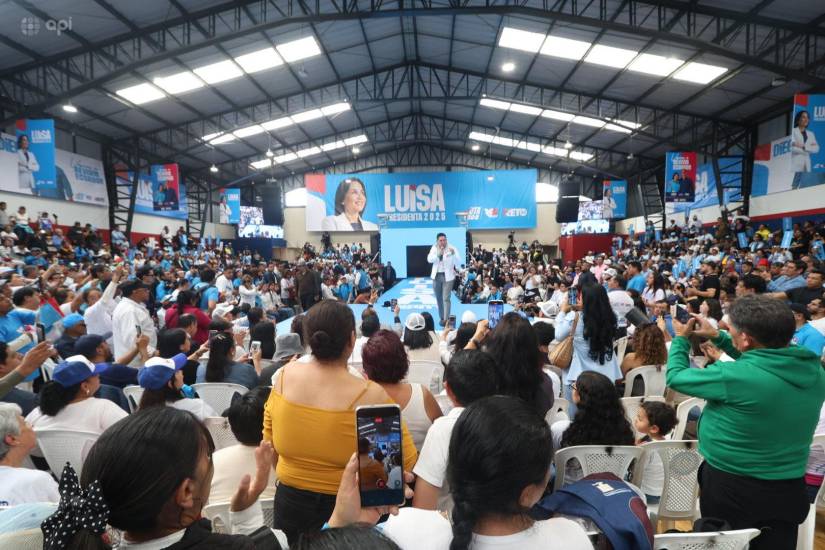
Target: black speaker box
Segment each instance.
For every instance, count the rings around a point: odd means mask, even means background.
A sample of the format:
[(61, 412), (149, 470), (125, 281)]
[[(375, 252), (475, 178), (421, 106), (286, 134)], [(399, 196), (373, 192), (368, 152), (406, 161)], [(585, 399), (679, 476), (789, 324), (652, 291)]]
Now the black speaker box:
[(579, 201), (578, 197), (563, 198), (563, 197), (558, 200), (555, 219), (557, 223), (569, 223), (576, 222), (578, 218), (578, 211)]

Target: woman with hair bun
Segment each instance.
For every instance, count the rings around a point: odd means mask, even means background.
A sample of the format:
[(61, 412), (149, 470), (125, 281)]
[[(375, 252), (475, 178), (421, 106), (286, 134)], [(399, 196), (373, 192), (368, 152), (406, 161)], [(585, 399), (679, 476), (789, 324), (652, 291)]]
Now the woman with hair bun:
[[(287, 533), (291, 545), (296, 543), (301, 534), (320, 530), (332, 512), (343, 472), (356, 447), (355, 409), (359, 406), (395, 403), (381, 386), (350, 374), (346, 364), (355, 344), (355, 320), (352, 312), (345, 304), (329, 299), (314, 305), (306, 314), (303, 323), (304, 341), (312, 351), (307, 362), (291, 363), (279, 369), (273, 378), (273, 387), (264, 411), (264, 441), (271, 441), (277, 455), (277, 472), (279, 483), (274, 502), (274, 527)], [(417, 453), (407, 426), (402, 424), (404, 470), (411, 471), (417, 459)]]

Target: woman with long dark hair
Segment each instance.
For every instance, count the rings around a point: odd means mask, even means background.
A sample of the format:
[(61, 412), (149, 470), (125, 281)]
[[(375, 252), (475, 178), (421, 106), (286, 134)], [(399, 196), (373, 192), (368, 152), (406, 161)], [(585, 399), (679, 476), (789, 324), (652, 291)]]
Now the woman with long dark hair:
[(584, 285), (581, 290), (581, 302), (580, 311), (575, 311), (566, 299), (562, 305), (563, 315), (557, 318), (556, 339), (561, 341), (572, 333), (575, 323), (575, 331), (573, 335), (573, 357), (564, 379), (565, 398), (571, 402), (572, 412), (576, 412), (572, 399), (572, 386), (581, 373), (592, 370), (603, 374), (613, 381), (622, 379), (622, 374), (614, 354), (613, 346), (617, 331), (617, 318), (611, 307), (606, 291), (602, 285)]
[(178, 321), (181, 316), (188, 314), (193, 315), (197, 321), (197, 330), (193, 338), (194, 343), (198, 346), (203, 345), (208, 340), (210, 319), (199, 307), (200, 299), (197, 292), (193, 290), (180, 290), (178, 294), (175, 306), (170, 308), (166, 311), (165, 322), (165, 328), (178, 328)]
[(655, 303), (666, 299), (665, 280), (663, 276), (652, 271), (647, 275), (646, 281), (646, 285), (641, 295), (644, 302), (647, 307), (647, 311), (650, 313), (655, 306)]
[(408, 356), (411, 361), (420, 360), (433, 361), (437, 362), (441, 359), (438, 344), (438, 336), (427, 329), (427, 324), (426, 319), (421, 313), (410, 313), (405, 320), (402, 339)]
[(551, 380), (542, 372), (543, 360), (540, 354), (536, 335), (528, 321), (515, 312), (511, 312), (504, 315), (486, 341), (484, 350), (492, 356), (499, 370), (501, 382), (501, 393), (521, 398), (531, 405), (538, 414), (544, 416), (554, 403), (554, 393)]
[(187, 362), (186, 354), (180, 353), (170, 358), (152, 357), (140, 370), (138, 376), (139, 385), (144, 389), (140, 399), (139, 408), (141, 410), (157, 406), (168, 406), (190, 412), (201, 420), (211, 416), (220, 416), (203, 400), (186, 394), (184, 386), (183, 369)]
[(219, 332), (209, 340), (210, 354), (206, 366), (201, 365), (198, 369), (197, 382), (222, 382), (239, 384), (251, 389), (257, 386), (259, 382), (259, 371), (254, 367), (246, 363), (235, 362), (235, 342), (231, 333)]
[(250, 333), (250, 341), (258, 341), (261, 345), (261, 358), (267, 360), (271, 360), (275, 354), (276, 348), (275, 344), (276, 328), (274, 323), (270, 321), (261, 321), (252, 326)]

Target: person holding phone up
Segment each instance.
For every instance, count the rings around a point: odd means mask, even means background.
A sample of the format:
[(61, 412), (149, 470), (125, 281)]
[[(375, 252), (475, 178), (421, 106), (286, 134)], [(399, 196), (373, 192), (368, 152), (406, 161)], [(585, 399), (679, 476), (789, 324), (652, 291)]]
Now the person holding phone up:
[(427, 258), (428, 263), (432, 264), (431, 277), (439, 314), (441, 328), (445, 326), (450, 315), (452, 289), (455, 277), (461, 262), (458, 251), (453, 246), (448, 244), (446, 235), (438, 232), (436, 242), (429, 251)]

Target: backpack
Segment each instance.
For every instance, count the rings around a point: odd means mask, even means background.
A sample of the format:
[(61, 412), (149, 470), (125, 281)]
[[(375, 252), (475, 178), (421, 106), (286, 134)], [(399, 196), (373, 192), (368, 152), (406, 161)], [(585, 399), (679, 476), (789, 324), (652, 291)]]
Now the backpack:
[(649, 519), (645, 503), (629, 485), (611, 473), (598, 473), (586, 477), (578, 482), (568, 485), (541, 499), (530, 512), (535, 519), (547, 519), (555, 514), (579, 517), (592, 520), (599, 528), (614, 550), (649, 550), (653, 548), (654, 536), (653, 527)]
[(197, 303), (199, 308), (201, 307), (202, 299), (208, 289), (213, 288), (218, 288), (213, 284), (207, 284), (201, 283), (195, 291), (197, 298)]

